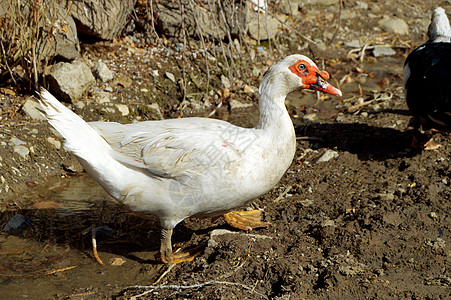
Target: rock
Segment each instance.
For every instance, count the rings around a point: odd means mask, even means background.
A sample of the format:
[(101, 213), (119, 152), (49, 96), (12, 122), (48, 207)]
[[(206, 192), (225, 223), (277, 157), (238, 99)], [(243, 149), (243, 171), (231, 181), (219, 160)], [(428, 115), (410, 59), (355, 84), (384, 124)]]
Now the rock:
[(337, 158), (339, 156), (338, 152), (331, 150), (327, 149), (316, 161), (316, 163), (325, 162), (327, 162), (334, 158)]
[(30, 151), (28, 148), (22, 145), (15, 145), (13, 149), (14, 151), (15, 152), (19, 154), (24, 160), (28, 159)]
[(384, 16), (378, 23), (379, 25), (384, 31), (397, 34), (404, 35), (408, 34), (409, 32), (409, 27), (407, 23), (402, 19), (394, 17)]
[(115, 83), (125, 88), (129, 87), (131, 86), (133, 82), (132, 79), (125, 75), (121, 75), (117, 80), (114, 80)]
[(280, 22), (276, 19), (266, 14), (263, 18), (256, 13), (251, 13), (249, 17), (248, 24), (248, 32), (250, 37), (256, 40), (266, 40), (271, 39), (275, 37), (278, 31), (280, 26)]
[(27, 227), (31, 226), (32, 222), (31, 219), (27, 218), (21, 214), (16, 214), (10, 219), (3, 229), (3, 231), (7, 232), (8, 234), (15, 235), (20, 235)]
[(376, 46), (373, 50), (373, 55), (376, 57), (387, 56), (391, 56), (396, 54), (396, 51), (394, 50), (390, 47), (384, 47)]
[(303, 121), (308, 122), (314, 122), (312, 121), (316, 120), (317, 116), (315, 113), (308, 113), (310, 114), (305, 114), (303, 117)]
[(16, 137), (12, 137), (11, 139), (10, 137), (10, 143), (12, 143), (14, 145), (26, 145), (26, 142), (21, 140)]
[(61, 142), (58, 140), (52, 137), (47, 137), (47, 141), (57, 149), (59, 150), (61, 147)]
[(243, 88), (243, 92), (246, 93), (253, 93), (255, 92), (254, 88), (248, 85), (244, 85)]
[(299, 14), (299, 7), (302, 2), (302, 0), (291, 0), (289, 1), (281, 1), (280, 4), (279, 8), (283, 14), (296, 16), (297, 15)]
[(128, 106), (124, 104), (115, 104), (115, 105), (118, 110), (122, 115), (122, 116), (126, 116), (129, 115), (130, 112)]
[(231, 100), (229, 103), (230, 107), (231, 110), (243, 108), (251, 107), (254, 105), (251, 103), (243, 103), (239, 101), (235, 100)]
[(122, 258), (118, 257), (114, 257), (109, 260), (110, 265), (113, 266), (121, 266), (126, 263), (126, 262), (127, 261)]
[(54, 93), (61, 97), (61, 100), (70, 102), (74, 102), (82, 97), (89, 87), (95, 83), (95, 79), (86, 63), (76, 61), (71, 63), (61, 62), (56, 64), (51, 68), (50, 73), (47, 78), (51, 88)]
[[(246, 30), (247, 26), (246, 17), (249, 6), (249, 1), (241, 1), (237, 0), (222, 6), (221, 2), (203, 0), (193, 6), (191, 0), (166, 0), (164, 1), (159, 1), (156, 7), (158, 17), (157, 24), (161, 32), (167, 36), (174, 37), (183, 37), (187, 34), (193, 37), (208, 37), (218, 39), (224, 39), (228, 32), (233, 36), (239, 35), (241, 29)], [(181, 6), (183, 6), (183, 15), (181, 12)], [(224, 18), (221, 16), (234, 16)], [(179, 26), (183, 22), (185, 26)]]
[(42, 109), (41, 105), (36, 101), (29, 99), (28, 99), (22, 107), (21, 110), (29, 117), (34, 120), (43, 120), (47, 119), (45, 117), (38, 109)]
[(114, 75), (114, 74), (107, 66), (103, 61), (97, 61), (95, 65), (94, 64), (93, 74), (99, 79), (103, 82), (107, 82), (113, 79)]
[(65, 6), (66, 8), (70, 8), (70, 13), (75, 20), (77, 25), (78, 32), (88, 36), (99, 38), (105, 40), (111, 40), (116, 37), (119, 36), (127, 21), (129, 16), (132, 12), (137, 0), (108, 0), (86, 1), (64, 0)]
[(352, 48), (360, 48), (365, 45), (364, 44), (362, 41), (358, 40), (350, 40), (352, 41), (345, 42), (345, 45)]
[(175, 83), (176, 81), (174, 74), (170, 73), (171, 72), (167, 72), (166, 71), (165, 76), (173, 82)]
[(111, 101), (110, 98), (112, 95), (111, 93), (107, 92), (102, 92), (102, 91), (94, 94), (95, 101), (100, 104), (107, 103)]
[(222, 83), (224, 88), (230, 89), (231, 88), (231, 84), (229, 79), (224, 75), (221, 75), (221, 83)]

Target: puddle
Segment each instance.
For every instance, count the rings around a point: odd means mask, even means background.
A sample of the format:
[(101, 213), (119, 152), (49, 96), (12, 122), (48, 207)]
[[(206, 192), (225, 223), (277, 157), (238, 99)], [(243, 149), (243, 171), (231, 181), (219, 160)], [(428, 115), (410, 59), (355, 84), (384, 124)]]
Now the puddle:
[[(33, 223), (19, 235), (0, 234), (0, 299), (43, 299), (73, 297), (96, 299), (99, 294), (106, 295), (119, 292), (122, 287), (129, 285), (153, 283), (161, 267), (155, 257), (159, 247), (159, 229), (156, 220), (144, 220), (127, 212), (125, 208), (116, 202), (95, 182), (87, 175), (68, 178), (50, 178), (46, 184), (32, 189), (14, 199), (5, 200), (11, 205), (0, 216), (2, 228), (14, 215), (22, 214)], [(92, 256), (91, 226), (111, 228), (111, 234), (98, 235), (97, 239), (99, 255), (106, 265), (101, 267)]]

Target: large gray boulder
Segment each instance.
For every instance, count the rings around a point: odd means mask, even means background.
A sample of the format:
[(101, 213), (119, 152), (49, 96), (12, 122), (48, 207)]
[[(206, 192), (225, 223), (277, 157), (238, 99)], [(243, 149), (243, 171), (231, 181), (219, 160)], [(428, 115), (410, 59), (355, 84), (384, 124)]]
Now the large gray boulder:
[(248, 6), (246, 1), (238, 0), (210, 1), (203, 0), (199, 1), (185, 0), (160, 0), (156, 8), (157, 14), (157, 24), (160, 31), (167, 36), (176, 37), (183, 37), (184, 35), (200, 37), (201, 36), (222, 39), (229, 33), (236, 36), (240, 30), (246, 30), (246, 15)]
[(242, 0), (232, 0), (214, 1), (202, 0), (198, 1), (186, 0), (160, 0), (156, 8), (158, 30), (167, 36), (174, 37), (182, 37), (186, 35), (198, 38), (202, 36), (209, 38), (219, 39), (223, 39), (229, 36), (235, 37), (241, 34), (249, 33), (250, 37), (261, 40), (265, 40), (273, 38), (276, 34), (281, 23), (263, 12), (260, 13), (255, 10), (255, 6), (250, 1)]
[(70, 8), (70, 12), (76, 23), (79, 34), (83, 34), (89, 36), (106, 40), (111, 40), (119, 35), (126, 24), (129, 16), (132, 12), (137, 1), (138, 0), (62, 0), (66, 8)]
[(82, 97), (89, 87), (95, 83), (95, 79), (89, 67), (83, 62), (76, 61), (71, 63), (61, 62), (54, 65), (50, 70), (50, 72), (46, 77), (52, 91), (56, 94), (63, 100), (69, 102), (74, 102)]

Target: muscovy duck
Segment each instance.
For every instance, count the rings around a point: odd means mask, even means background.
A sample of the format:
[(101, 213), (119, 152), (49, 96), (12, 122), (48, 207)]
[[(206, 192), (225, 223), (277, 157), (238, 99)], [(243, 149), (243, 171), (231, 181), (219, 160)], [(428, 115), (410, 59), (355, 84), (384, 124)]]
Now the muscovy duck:
[(428, 41), (415, 49), (409, 54), (405, 62), (404, 69), (404, 80), (406, 101), (410, 111), (414, 117), (414, 122), (415, 132), (418, 132), (419, 126), (447, 130), (451, 130), (451, 28), (446, 14), (443, 8), (438, 7), (433, 12), (428, 30)]
[(342, 92), (328, 83), (329, 75), (326, 71), (320, 71), (312, 60), (302, 55), (291, 55), (273, 65), (266, 73), (259, 88), (260, 100), (260, 118), (256, 128), (242, 128), (221, 120), (206, 118), (188, 118), (148, 121), (125, 125), (112, 122), (86, 122), (62, 104), (45, 89), (40, 92), (43, 112), (49, 122), (65, 139), (65, 147), (76, 156), (85, 169), (113, 198), (126, 205), (131, 211), (158, 216), (162, 225), (161, 246), (161, 258), (164, 263), (176, 263), (190, 260), (194, 257), (187, 253), (172, 252), (171, 240), (173, 229), (179, 222), (191, 216), (198, 217), (217, 216), (225, 213), (234, 214), (227, 219), (237, 228), (249, 229), (262, 224), (255, 217), (258, 213), (252, 212), (230, 212), (268, 191), (277, 184), (292, 162), (296, 147), (295, 133), (292, 122), (284, 103), (287, 94), (297, 89), (309, 89), (340, 96)]

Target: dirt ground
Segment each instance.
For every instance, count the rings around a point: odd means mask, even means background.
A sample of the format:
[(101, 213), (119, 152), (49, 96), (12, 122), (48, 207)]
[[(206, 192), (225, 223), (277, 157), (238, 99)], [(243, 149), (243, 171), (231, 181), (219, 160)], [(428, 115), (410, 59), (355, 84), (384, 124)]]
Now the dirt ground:
[[(48, 136), (55, 137), (45, 122), (31, 120), (19, 109), (29, 97), (13, 86), (1, 87), (0, 152), (0, 225), (2, 229), (16, 215), (24, 215), (31, 224), (18, 235), (0, 234), (0, 299), (314, 299), (449, 299), (451, 295), (450, 249), (451, 219), (451, 134), (439, 132), (424, 132), (424, 141), (432, 137), (442, 147), (429, 151), (411, 149), (412, 133), (409, 127), (410, 116), (404, 99), (402, 77), (403, 62), (408, 53), (426, 39), (425, 32), (434, 6), (439, 5), (451, 12), (449, 1), (390, 1), (344, 1), (345, 7), (305, 5), (289, 25), (318, 42), (310, 46), (290, 28), (282, 29), (277, 43), (257, 45), (242, 51), (241, 66), (226, 98), (218, 73), (210, 79), (213, 91), (205, 95), (192, 89), (190, 94), (184, 94), (181, 81), (174, 83), (163, 75), (168, 72), (202, 87), (199, 70), (205, 67), (192, 58), (178, 59), (176, 54), (167, 50), (177, 46), (173, 40), (164, 41), (166, 47), (161, 51), (159, 41), (139, 42), (141, 36), (114, 41), (84, 45), (84, 57), (91, 60), (102, 59), (117, 75), (115, 81), (108, 84), (98, 83), (80, 104), (73, 104), (73, 109), (87, 120), (98, 120), (130, 122), (157, 118), (148, 111), (148, 104), (157, 102), (165, 118), (194, 115), (211, 115), (248, 128), (258, 121), (258, 97), (244, 86), (257, 87), (264, 71), (277, 59), (292, 53), (302, 53), (314, 59), (333, 76), (330, 82), (343, 90), (343, 98), (318, 97), (314, 93), (297, 92), (290, 95), (286, 103), (295, 124), (298, 143), (295, 159), (280, 183), (271, 191), (255, 200), (250, 207), (264, 209), (264, 220), (271, 223), (269, 227), (246, 233), (232, 229), (221, 219), (187, 219), (175, 228), (173, 239), (175, 247), (187, 248), (202, 245), (203, 252), (193, 261), (170, 266), (161, 264), (158, 258), (160, 228), (156, 219), (146, 220), (132, 214), (115, 202), (83, 172), (74, 158), (47, 140)], [(379, 30), (378, 22), (384, 15), (401, 18), (409, 24), (410, 34), (400, 36)], [(396, 55), (375, 58), (369, 49), (365, 55), (345, 43), (358, 39), (369, 46), (379, 43), (392, 46)], [(95, 100), (96, 93), (108, 87), (116, 103), (126, 103), (130, 108), (130, 115), (122, 116), (118, 111), (105, 109), (107, 104)], [(26, 160), (13, 151), (9, 141), (13, 136), (25, 142), (31, 153)], [(97, 227), (97, 245), (103, 266), (92, 257), (92, 227)], [(232, 99), (249, 104), (249, 108), (231, 108)]]

